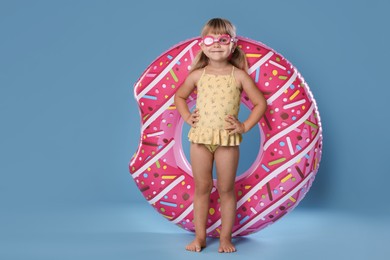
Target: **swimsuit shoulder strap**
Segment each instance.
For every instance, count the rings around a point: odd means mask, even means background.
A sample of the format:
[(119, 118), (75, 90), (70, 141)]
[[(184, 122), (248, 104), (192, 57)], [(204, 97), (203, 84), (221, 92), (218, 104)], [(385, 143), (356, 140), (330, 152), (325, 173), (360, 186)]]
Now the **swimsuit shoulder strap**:
[(206, 67), (204, 67), (203, 70), (201, 77), (203, 77), (205, 73), (206, 69)]
[(197, 86), (199, 86), (201, 81), (203, 78), (204, 77), (206, 68), (204, 66), (203, 71), (198, 81), (197, 82)]

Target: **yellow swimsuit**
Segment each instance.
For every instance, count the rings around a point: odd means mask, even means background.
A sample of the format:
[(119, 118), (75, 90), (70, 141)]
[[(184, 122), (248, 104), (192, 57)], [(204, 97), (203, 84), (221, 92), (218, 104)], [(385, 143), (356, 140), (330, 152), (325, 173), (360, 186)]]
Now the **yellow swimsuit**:
[(196, 107), (199, 111), (199, 120), (195, 128), (191, 128), (188, 134), (188, 137), (191, 142), (196, 143), (205, 144), (208, 149), (212, 152), (214, 152), (218, 146), (236, 146), (240, 144), (242, 140), (241, 134), (237, 133), (229, 135), (225, 127), (227, 123), (225, 119), (228, 114), (237, 117), (239, 112), (242, 89), (237, 83), (234, 77), (234, 65), (230, 75), (214, 75), (205, 73), (205, 68), (197, 84), (197, 100)]

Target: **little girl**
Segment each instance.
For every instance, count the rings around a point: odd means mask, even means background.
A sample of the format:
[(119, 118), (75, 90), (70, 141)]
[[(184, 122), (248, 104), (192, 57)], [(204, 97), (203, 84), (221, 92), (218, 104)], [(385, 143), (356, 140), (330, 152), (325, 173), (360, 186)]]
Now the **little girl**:
[[(232, 229), (235, 221), (236, 207), (236, 194), (234, 188), (235, 180), (239, 157), (239, 145), (242, 140), (242, 134), (248, 131), (260, 120), (266, 109), (266, 102), (262, 94), (247, 73), (248, 67), (244, 51), (237, 47), (236, 31), (234, 26), (227, 19), (215, 18), (207, 22), (201, 33), (202, 40), (200, 44), (201, 50), (194, 60), (190, 72), (182, 86), (178, 90), (175, 96), (175, 104), (182, 117), (191, 127), (188, 136), (191, 143), (190, 150), (190, 158), (195, 185), (194, 206), (195, 239), (186, 246), (186, 250), (200, 252), (206, 245), (206, 226), (209, 207), (209, 198), (213, 185), (212, 172), (214, 159), (216, 164), (217, 178), (217, 188), (220, 198), (220, 207), (222, 224), (220, 238), (219, 252), (236, 252), (235, 247), (232, 243)], [(245, 91), (254, 106), (248, 118), (242, 122), (237, 119), (242, 91)], [(186, 100), (193, 91), (197, 87), (197, 98), (196, 109), (191, 113), (187, 104)]]

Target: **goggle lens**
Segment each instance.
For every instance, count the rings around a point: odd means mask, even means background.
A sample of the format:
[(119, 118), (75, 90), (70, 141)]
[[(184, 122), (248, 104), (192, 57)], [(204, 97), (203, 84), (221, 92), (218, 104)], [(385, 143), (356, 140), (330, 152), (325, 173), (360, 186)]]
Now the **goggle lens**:
[(217, 38), (215, 38), (211, 36), (207, 36), (203, 38), (203, 42), (206, 46), (210, 46), (217, 42), (222, 45), (227, 45), (231, 43), (229, 42), (233, 42), (236, 41), (229, 36), (230, 35), (225, 34), (223, 35), (222, 35)]

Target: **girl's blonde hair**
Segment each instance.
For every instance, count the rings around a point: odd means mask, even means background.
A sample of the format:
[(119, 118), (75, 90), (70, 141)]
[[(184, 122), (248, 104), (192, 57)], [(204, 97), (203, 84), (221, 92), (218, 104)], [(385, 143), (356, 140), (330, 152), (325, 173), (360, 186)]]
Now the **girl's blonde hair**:
[[(213, 34), (229, 34), (232, 38), (236, 38), (236, 29), (234, 25), (229, 21), (225, 19), (219, 18), (213, 18), (206, 23), (201, 32), (201, 36), (202, 38), (208, 34), (212, 33)], [(232, 65), (245, 71), (249, 70), (248, 69), (248, 65), (245, 54), (241, 49), (236, 46), (233, 52), (229, 61)], [(208, 57), (200, 50), (195, 57), (191, 67), (190, 72), (198, 69), (203, 68), (208, 65)]]

